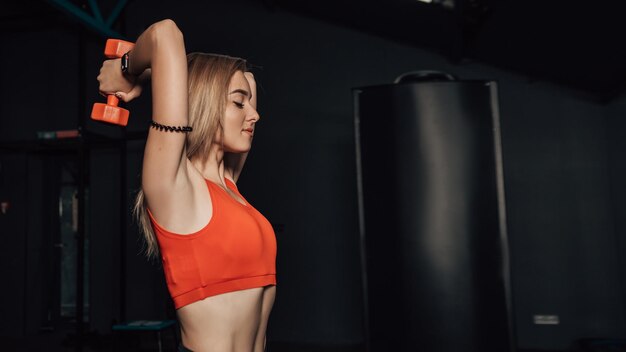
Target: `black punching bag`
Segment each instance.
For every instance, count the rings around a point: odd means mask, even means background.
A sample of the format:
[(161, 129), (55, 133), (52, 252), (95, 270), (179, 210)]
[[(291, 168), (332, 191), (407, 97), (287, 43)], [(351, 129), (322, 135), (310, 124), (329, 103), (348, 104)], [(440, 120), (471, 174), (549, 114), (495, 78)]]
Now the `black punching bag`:
[(365, 307), (365, 321), (368, 352), (400, 351), (451, 352), (504, 352), (513, 350), (508, 255), (505, 220), (503, 179), (496, 83), (483, 81), (423, 81), (354, 89), (354, 93), (360, 223)]

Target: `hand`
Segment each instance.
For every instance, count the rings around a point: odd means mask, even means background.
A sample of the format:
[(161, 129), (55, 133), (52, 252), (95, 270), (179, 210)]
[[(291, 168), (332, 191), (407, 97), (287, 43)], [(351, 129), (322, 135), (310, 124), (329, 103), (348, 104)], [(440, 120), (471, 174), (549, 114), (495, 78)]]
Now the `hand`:
[(104, 60), (97, 79), (99, 82), (99, 90), (102, 95), (111, 94), (115, 94), (117, 97), (125, 102), (128, 102), (141, 95), (142, 87), (138, 78), (138, 77), (131, 75), (122, 73), (120, 67), (121, 65), (119, 57), (118, 59)]

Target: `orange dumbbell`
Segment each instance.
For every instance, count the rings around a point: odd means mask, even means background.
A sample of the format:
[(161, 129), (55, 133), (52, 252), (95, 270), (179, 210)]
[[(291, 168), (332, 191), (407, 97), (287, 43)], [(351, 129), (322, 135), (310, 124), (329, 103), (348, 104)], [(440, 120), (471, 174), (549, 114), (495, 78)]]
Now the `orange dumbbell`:
[[(120, 100), (113, 94), (109, 94), (107, 97), (107, 103), (95, 103), (92, 108), (91, 117), (94, 120), (115, 124), (122, 126), (126, 126), (128, 122), (129, 111), (118, 106)], [(134, 47), (134, 43), (116, 39), (108, 39), (104, 51), (105, 56), (110, 59), (116, 58), (120, 58)]]

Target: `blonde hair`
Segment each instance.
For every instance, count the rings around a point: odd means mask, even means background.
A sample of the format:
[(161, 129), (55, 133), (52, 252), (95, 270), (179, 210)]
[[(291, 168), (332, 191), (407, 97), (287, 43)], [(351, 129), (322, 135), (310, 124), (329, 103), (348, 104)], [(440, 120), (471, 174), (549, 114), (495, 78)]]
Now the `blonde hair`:
[[(197, 158), (206, 161), (216, 133), (221, 130), (221, 121), (226, 108), (228, 89), (232, 76), (238, 71), (245, 72), (247, 68), (245, 60), (238, 58), (223, 55), (200, 53), (191, 53), (187, 55), (188, 67), (188, 83), (189, 125), (194, 129), (187, 134), (185, 145), (187, 159)], [(156, 258), (159, 254), (158, 243), (149, 218), (143, 190), (141, 188), (136, 196), (133, 214), (138, 224), (145, 243), (145, 254), (150, 258)]]

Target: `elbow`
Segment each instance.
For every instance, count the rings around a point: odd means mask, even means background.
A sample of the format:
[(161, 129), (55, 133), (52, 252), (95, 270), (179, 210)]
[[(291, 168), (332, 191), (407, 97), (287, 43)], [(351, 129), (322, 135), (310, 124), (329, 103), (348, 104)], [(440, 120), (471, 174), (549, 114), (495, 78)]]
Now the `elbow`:
[(151, 36), (152, 40), (156, 43), (183, 43), (183, 35), (182, 33), (174, 21), (170, 19), (166, 19), (155, 23), (151, 26), (150, 31)]

